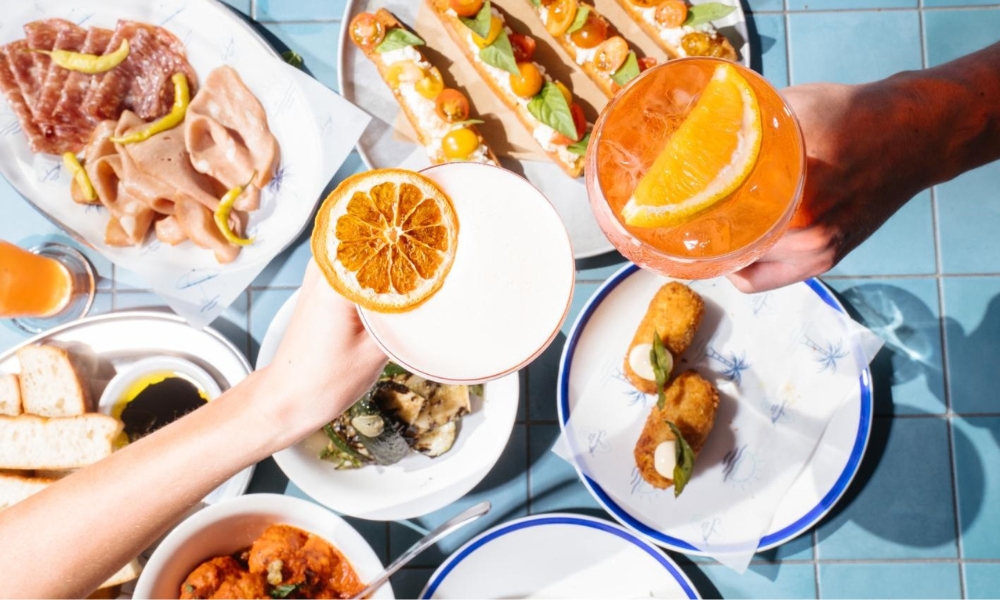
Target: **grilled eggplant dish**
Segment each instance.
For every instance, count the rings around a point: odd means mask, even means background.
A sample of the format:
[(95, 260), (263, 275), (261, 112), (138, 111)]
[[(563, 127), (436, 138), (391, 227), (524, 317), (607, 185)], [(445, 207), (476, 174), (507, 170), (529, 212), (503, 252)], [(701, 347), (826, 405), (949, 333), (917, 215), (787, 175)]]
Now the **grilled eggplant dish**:
[(440, 456), (451, 449), (458, 435), (460, 419), (471, 412), (471, 395), (482, 397), (482, 386), (451, 385), (434, 382), (412, 374), (395, 364), (389, 363), (372, 389), (339, 417), (323, 428), (329, 441), (319, 458), (335, 463), (337, 469), (351, 469), (373, 464), (390, 465), (397, 463), (413, 451), (432, 457)]

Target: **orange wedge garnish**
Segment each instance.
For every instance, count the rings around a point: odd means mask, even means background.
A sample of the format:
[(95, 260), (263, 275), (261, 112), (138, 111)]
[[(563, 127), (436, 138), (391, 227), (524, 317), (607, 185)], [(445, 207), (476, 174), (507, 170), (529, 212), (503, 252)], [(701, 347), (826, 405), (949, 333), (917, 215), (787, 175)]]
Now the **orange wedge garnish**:
[(673, 227), (689, 220), (727, 198), (743, 184), (755, 166), (759, 155), (762, 131), (760, 109), (754, 91), (736, 68), (728, 64), (721, 64), (705, 87), (692, 110), (670, 138), (650, 169), (641, 179), (628, 203), (621, 210), (627, 225), (642, 227)]
[(380, 312), (403, 312), (414, 308), (431, 297), (441, 287), (454, 261), (459, 225), (450, 199), (431, 180), (414, 172), (398, 169), (380, 169), (355, 175), (342, 182), (327, 198), (319, 209), (312, 238), (313, 254), (331, 286), (346, 298), (367, 309)]

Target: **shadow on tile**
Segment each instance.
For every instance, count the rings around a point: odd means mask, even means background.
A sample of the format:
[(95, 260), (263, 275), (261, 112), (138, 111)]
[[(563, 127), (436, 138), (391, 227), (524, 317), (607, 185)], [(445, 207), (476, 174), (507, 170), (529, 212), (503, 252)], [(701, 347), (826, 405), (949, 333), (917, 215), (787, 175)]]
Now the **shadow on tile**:
[[(753, 17), (753, 11), (744, 3), (744, 12), (746, 16), (746, 24), (751, 52), (750, 61), (750, 65), (751, 69), (758, 73), (763, 74), (763, 55), (769, 51), (778, 41), (777, 39), (769, 36), (763, 36), (759, 33), (756, 21)], [(727, 37), (732, 40), (733, 38), (728, 35), (729, 32), (725, 32)]]
[(926, 380), (928, 389), (933, 391), (941, 406), (945, 406), (940, 335), (940, 323), (935, 313), (919, 298), (909, 291), (896, 286), (880, 283), (856, 285), (837, 294), (851, 316), (885, 340), (885, 345), (871, 365), (873, 376), (874, 415), (879, 416), (890, 416), (898, 413), (892, 397), (893, 386), (898, 386), (922, 377)]
[[(945, 318), (945, 335), (949, 356), (949, 385), (953, 412), (962, 413), (1000, 413), (1000, 404), (996, 397), (996, 361), (1000, 351), (1000, 294), (990, 296), (996, 292), (994, 278), (974, 278), (967, 281), (946, 284), (946, 302), (950, 309), (948, 313), (964, 316), (967, 323), (976, 321), (979, 301), (986, 304), (985, 312), (974, 329), (968, 329), (958, 319), (951, 317)], [(991, 287), (984, 287), (987, 282)]]
[(668, 552), (669, 556), (679, 565), (695, 587), (702, 598), (722, 598), (721, 593), (704, 571), (693, 561), (686, 555), (674, 552)]

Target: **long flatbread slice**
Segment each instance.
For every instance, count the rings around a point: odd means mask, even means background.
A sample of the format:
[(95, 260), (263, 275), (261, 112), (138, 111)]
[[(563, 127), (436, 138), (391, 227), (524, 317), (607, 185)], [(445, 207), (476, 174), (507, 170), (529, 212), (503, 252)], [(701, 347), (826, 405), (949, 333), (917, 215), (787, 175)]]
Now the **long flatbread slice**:
[(685, 0), (668, 0), (660, 4), (647, 0), (616, 0), (629, 16), (655, 41), (673, 58), (681, 58), (691, 56), (708, 56), (737, 61), (739, 57), (734, 47), (716, 28), (711, 21), (691, 26), (682, 24), (678, 25), (674, 21), (664, 18), (663, 4), (684, 4), (683, 14), (687, 15), (691, 7), (690, 3)]
[[(402, 73), (404, 62), (410, 61), (427, 76), (436, 68), (416, 46), (406, 46), (380, 53), (377, 46), (373, 48), (358, 44), (359, 48), (376, 67), (380, 75), (389, 87), (403, 112), (417, 134), (419, 143), (425, 148), (432, 163), (439, 164), (453, 160), (445, 154), (442, 143), (446, 135), (458, 129), (468, 129), (476, 136), (479, 145), (463, 160), (499, 165), (498, 160), (474, 124), (453, 123), (441, 117), (436, 110), (436, 99), (428, 99), (417, 90), (417, 81), (406, 81), (413, 77), (390, 75), (390, 69)], [(373, 16), (381, 24), (387, 34), (395, 29), (406, 29), (388, 10), (380, 9)], [(395, 79), (399, 82), (394, 87), (391, 79)]]
[[(466, 58), (500, 100), (515, 113), (519, 120), (550, 159), (558, 165), (569, 175), (575, 178), (583, 174), (584, 156), (569, 149), (572, 143), (580, 140), (565, 140), (566, 135), (557, 131), (551, 126), (539, 120), (529, 109), (529, 104), (543, 92), (532, 98), (522, 98), (514, 93), (510, 81), (511, 75), (505, 70), (486, 63), (480, 56), (480, 49), (475, 43), (472, 32), (450, 7), (449, 0), (427, 0), (451, 37)], [(503, 25), (503, 34), (509, 38), (514, 32), (511, 28), (504, 14), (495, 7), (491, 7), (492, 16), (500, 20)], [(545, 86), (552, 85), (556, 83), (545, 71), (544, 67), (534, 63), (541, 75)], [(571, 143), (557, 143), (561, 141), (568, 141)]]

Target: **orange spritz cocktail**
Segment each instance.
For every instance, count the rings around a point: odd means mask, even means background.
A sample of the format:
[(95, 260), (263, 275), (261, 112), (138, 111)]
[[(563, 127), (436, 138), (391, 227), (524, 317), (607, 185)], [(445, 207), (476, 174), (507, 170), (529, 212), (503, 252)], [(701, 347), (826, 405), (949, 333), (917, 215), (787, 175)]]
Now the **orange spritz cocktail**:
[(734, 63), (710, 58), (688, 58), (669, 61), (646, 71), (621, 91), (602, 113), (593, 130), (587, 157), (587, 185), (592, 209), (606, 237), (631, 261), (666, 275), (688, 279), (710, 278), (735, 271), (756, 260), (778, 240), (798, 206), (804, 182), (805, 156), (802, 138), (796, 119), (776, 90), (759, 75)]
[(12, 244), (0, 240), (0, 317), (47, 317), (58, 313), (66, 306), (70, 299), (73, 286), (73, 279), (65, 266), (55, 259), (30, 252)]

